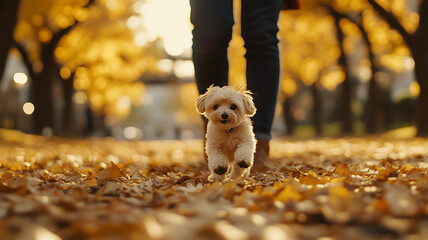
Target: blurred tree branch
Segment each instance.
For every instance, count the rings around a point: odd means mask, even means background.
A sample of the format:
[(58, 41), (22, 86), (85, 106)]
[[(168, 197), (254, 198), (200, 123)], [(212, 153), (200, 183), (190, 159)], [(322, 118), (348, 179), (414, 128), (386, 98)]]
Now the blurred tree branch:
[(394, 14), (386, 10), (381, 6), (374, 0), (367, 0), (377, 13), (381, 15), (384, 19), (390, 26), (392, 28), (398, 31), (403, 38), (407, 45), (412, 45), (413, 40), (411, 35), (407, 31), (399, 21), (394, 15)]
[[(76, 19), (74, 23), (71, 25), (63, 29), (62, 29), (54, 34), (50, 42), (48, 43), (50, 44), (54, 47), (56, 47), (60, 40), (66, 35), (81, 22)], [(91, 6), (95, 1), (96, 0), (89, 0), (88, 3), (83, 6), (85, 8), (87, 8)]]

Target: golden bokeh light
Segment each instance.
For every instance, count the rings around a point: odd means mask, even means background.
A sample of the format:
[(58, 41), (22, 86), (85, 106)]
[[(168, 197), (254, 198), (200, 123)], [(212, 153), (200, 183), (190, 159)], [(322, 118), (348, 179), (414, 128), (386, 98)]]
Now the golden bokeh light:
[(76, 76), (79, 77), (87, 77), (88, 71), (88, 69), (84, 67), (78, 67), (76, 70)]
[(81, 22), (85, 21), (88, 17), (89, 13), (88, 9), (84, 8), (75, 8), (74, 11), (74, 16), (77, 20)]
[(46, 42), (50, 41), (53, 35), (51, 31), (50, 30), (46, 28), (42, 28), (39, 33), (38, 36), (40, 41), (45, 43)]
[(85, 104), (87, 101), (87, 96), (85, 92), (81, 91), (78, 91), (73, 94), (73, 101), (77, 104)]
[(74, 17), (63, 15), (58, 15), (54, 20), (56, 25), (61, 28), (66, 28), (71, 25), (74, 24), (75, 20)]
[(316, 58), (308, 57), (303, 60), (302, 65), (300, 69), (300, 76), (302, 79), (304, 84), (306, 85), (310, 85), (312, 84), (318, 79), (319, 73), (320, 68), (322, 63), (317, 59)]
[(31, 20), (32, 20), (32, 22), (35, 26), (39, 27), (43, 26), (44, 20), (44, 19), (41, 15), (37, 14), (33, 16)]
[(129, 126), (125, 128), (123, 132), (124, 137), (129, 140), (137, 140), (141, 138), (142, 138), (143, 134), (142, 130), (138, 128), (130, 126)]
[(60, 74), (61, 78), (66, 79), (70, 78), (71, 74), (71, 72), (69, 68), (67, 67), (62, 67), (60, 70)]
[(281, 90), (288, 96), (293, 96), (297, 90), (297, 86), (295, 81), (291, 78), (290, 77), (286, 77), (282, 79), (281, 86)]
[(26, 104), (25, 102), (22, 108), (25, 114), (29, 115), (33, 114), (35, 110), (35, 106), (30, 102), (26, 102)]
[(414, 81), (412, 81), (409, 87), (409, 90), (412, 96), (416, 97), (419, 96), (420, 92), (420, 84), (419, 86), (418, 82)]
[(26, 74), (21, 72), (18, 72), (14, 74), (13, 79), (16, 84), (23, 85), (27, 83), (28, 79), (27, 75)]
[(336, 69), (336, 70), (331, 71), (321, 76), (321, 77), (320, 81), (323, 87), (330, 91), (333, 91), (338, 85), (344, 81), (346, 76), (345, 75), (344, 71), (340, 69)]
[(105, 100), (102, 94), (97, 92), (92, 92), (94, 93), (91, 93), (89, 98), (91, 105), (94, 109), (98, 111), (101, 110), (103, 105), (104, 105), (105, 101)]

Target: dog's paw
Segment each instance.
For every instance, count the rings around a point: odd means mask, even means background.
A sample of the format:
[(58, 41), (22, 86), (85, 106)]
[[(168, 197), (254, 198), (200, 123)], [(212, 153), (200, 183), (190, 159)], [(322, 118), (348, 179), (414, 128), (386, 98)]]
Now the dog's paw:
[(248, 163), (244, 161), (240, 161), (238, 164), (239, 167), (242, 168), (246, 168), (250, 167), (250, 163), (249, 165)]
[(211, 182), (220, 181), (228, 180), (226, 178), (226, 174), (222, 175), (217, 175), (219, 174), (212, 173), (212, 174), (208, 176), (208, 180)]
[(227, 168), (225, 167), (220, 166), (218, 167), (215, 169), (214, 168), (214, 173), (218, 174), (219, 175), (223, 175), (227, 172)]
[(227, 167), (219, 166), (213, 170), (211, 170), (211, 173), (208, 179), (211, 182), (218, 181), (222, 181), (227, 179), (228, 177), (228, 173), (227, 175), (228, 169)]

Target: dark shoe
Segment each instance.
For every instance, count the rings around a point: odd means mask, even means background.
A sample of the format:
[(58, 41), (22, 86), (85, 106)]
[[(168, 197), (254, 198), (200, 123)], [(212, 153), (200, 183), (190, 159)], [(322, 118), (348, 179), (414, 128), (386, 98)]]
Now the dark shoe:
[(269, 149), (270, 151), (269, 144), (269, 140), (263, 139), (258, 139), (257, 142), (256, 147), (256, 151), (254, 157), (254, 166), (255, 170), (259, 171), (263, 171), (269, 169), (272, 165), (270, 161), (271, 161), (269, 157)]

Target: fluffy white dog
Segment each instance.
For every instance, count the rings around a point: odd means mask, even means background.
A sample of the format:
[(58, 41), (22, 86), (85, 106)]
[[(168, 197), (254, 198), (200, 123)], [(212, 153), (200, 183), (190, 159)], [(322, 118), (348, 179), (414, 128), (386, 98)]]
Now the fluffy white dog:
[(197, 111), (208, 119), (205, 149), (208, 157), (208, 166), (211, 173), (208, 179), (211, 181), (232, 179), (240, 177), (247, 178), (254, 161), (254, 156), (256, 145), (256, 141), (250, 117), (255, 114), (256, 109), (249, 91), (239, 92), (228, 86), (222, 87), (215, 87), (211, 85), (205, 94), (199, 96), (196, 101), (196, 105)]

